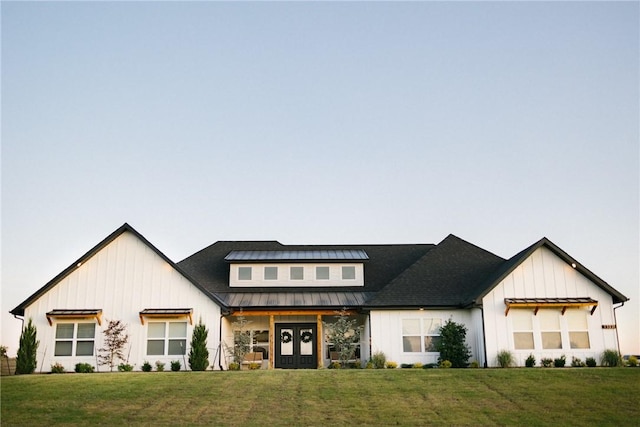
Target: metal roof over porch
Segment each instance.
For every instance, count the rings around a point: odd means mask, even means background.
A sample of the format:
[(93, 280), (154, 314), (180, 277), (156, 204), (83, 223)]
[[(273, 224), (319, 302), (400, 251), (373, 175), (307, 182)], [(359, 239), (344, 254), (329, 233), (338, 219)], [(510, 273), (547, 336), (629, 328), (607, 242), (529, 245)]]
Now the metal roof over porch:
[(217, 295), (230, 307), (254, 308), (275, 307), (334, 307), (339, 308), (346, 307), (361, 306), (373, 294), (368, 292), (274, 292), (270, 293), (266, 292), (240, 292), (238, 293), (221, 293)]

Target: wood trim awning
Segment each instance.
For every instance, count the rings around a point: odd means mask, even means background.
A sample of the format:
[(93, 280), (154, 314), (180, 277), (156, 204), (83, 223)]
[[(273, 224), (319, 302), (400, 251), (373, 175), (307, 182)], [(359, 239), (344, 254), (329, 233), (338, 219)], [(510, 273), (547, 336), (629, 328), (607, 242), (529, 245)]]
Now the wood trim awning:
[(179, 309), (145, 309), (139, 312), (139, 317), (142, 325), (144, 325), (144, 318), (181, 318), (185, 317), (189, 319), (189, 324), (192, 325), (193, 323), (193, 309), (189, 308), (181, 308)]
[(46, 315), (49, 325), (53, 327), (53, 319), (59, 318), (68, 319), (95, 319), (100, 326), (101, 324), (102, 309), (54, 309), (54, 310), (47, 312)]
[(504, 301), (506, 306), (505, 315), (507, 317), (510, 308), (534, 308), (534, 314), (535, 316), (540, 308), (562, 308), (562, 316), (569, 307), (592, 307), (591, 312), (592, 316), (599, 302), (589, 297), (578, 297), (576, 298), (505, 298)]

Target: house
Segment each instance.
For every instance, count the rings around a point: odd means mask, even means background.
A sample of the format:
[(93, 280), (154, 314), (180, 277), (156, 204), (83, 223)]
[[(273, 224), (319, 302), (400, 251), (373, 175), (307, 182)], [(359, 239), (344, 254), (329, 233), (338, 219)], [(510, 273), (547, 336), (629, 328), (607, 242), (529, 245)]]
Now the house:
[(338, 310), (345, 309), (364, 329), (355, 357), (364, 363), (377, 350), (399, 364), (436, 363), (438, 355), (434, 348), (439, 339), (439, 328), (449, 319), (465, 325), (472, 358), (484, 366), (496, 366), (496, 355), (502, 350), (512, 351), (519, 366), (532, 353), (536, 358), (577, 357), (598, 357), (604, 349), (618, 349), (614, 308), (628, 299), (545, 237), (507, 260), (452, 235), (437, 244), (329, 245), (284, 245), (276, 241), (219, 241), (175, 264), (130, 225), (124, 224), (10, 312), (18, 318), (34, 320), (40, 342), (38, 365), (46, 369), (56, 362), (71, 371), (79, 361), (97, 366), (97, 351), (103, 346), (102, 333), (109, 319), (127, 323), (130, 339), (126, 352), (129, 362), (138, 368), (145, 362), (180, 360), (186, 367), (192, 329), (199, 321), (207, 326), (211, 369), (227, 369), (235, 329), (245, 321), (244, 331), (250, 334), (250, 352), (259, 355), (265, 368), (315, 368), (328, 366), (333, 348), (322, 329), (334, 320)]

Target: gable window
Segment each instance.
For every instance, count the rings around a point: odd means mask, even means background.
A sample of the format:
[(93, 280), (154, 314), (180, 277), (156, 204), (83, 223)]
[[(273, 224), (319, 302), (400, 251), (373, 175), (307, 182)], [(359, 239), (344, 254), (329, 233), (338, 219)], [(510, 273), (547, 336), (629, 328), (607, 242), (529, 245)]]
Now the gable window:
[(302, 267), (290, 267), (290, 279), (293, 280), (303, 280), (304, 278), (304, 268)]
[(403, 319), (402, 325), (403, 352), (437, 352), (437, 346), (440, 341), (440, 330), (442, 323), (441, 319), (433, 318), (424, 318), (422, 319)]
[(239, 267), (238, 270), (238, 280), (251, 280), (252, 278), (252, 267)]
[(277, 280), (278, 278), (278, 267), (273, 267), (269, 266), (271, 267), (264, 267), (264, 279), (267, 280)]
[(513, 336), (515, 349), (534, 349), (533, 326), (533, 313), (529, 310), (514, 310), (512, 316)]
[(542, 310), (538, 313), (542, 342), (542, 349), (562, 349), (562, 342), (560, 326), (560, 312), (557, 310)]
[(95, 328), (95, 323), (57, 323), (56, 330), (54, 356), (71, 356), (75, 354), (75, 356), (93, 356), (94, 352)]
[(342, 279), (345, 280), (355, 280), (355, 267), (353, 266), (343, 266), (342, 269)]
[(148, 322), (147, 337), (147, 355), (182, 355), (186, 354), (186, 346), (187, 322)]
[(588, 331), (587, 312), (583, 310), (568, 310), (565, 314), (566, 319), (569, 332), (570, 347), (573, 349), (590, 349), (590, 344), (589, 335)]
[(316, 267), (316, 279), (319, 280), (329, 280), (330, 276), (330, 268), (326, 266), (320, 266)]

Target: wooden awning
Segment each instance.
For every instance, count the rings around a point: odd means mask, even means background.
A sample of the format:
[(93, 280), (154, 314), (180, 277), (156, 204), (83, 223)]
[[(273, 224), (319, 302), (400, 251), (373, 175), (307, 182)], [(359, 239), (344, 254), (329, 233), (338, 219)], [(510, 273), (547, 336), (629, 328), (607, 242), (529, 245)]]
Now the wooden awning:
[(505, 298), (504, 300), (506, 307), (505, 316), (507, 316), (510, 308), (534, 308), (534, 314), (535, 316), (540, 308), (560, 308), (563, 316), (567, 308), (574, 307), (592, 307), (591, 311), (591, 315), (593, 314), (598, 305), (599, 302), (589, 297), (577, 297), (575, 298)]
[(53, 319), (59, 318), (70, 319), (95, 319), (100, 326), (101, 324), (102, 309), (56, 309), (45, 313), (49, 324), (51, 327), (53, 324)]
[(193, 309), (189, 308), (182, 308), (178, 309), (145, 309), (139, 312), (139, 317), (142, 325), (144, 325), (144, 318), (188, 318), (191, 325), (193, 324), (192, 313), (193, 315)]

